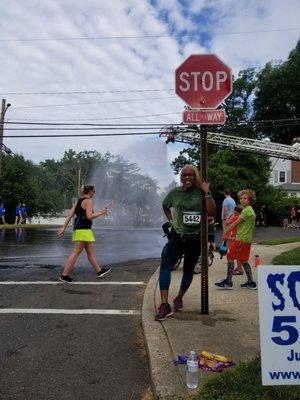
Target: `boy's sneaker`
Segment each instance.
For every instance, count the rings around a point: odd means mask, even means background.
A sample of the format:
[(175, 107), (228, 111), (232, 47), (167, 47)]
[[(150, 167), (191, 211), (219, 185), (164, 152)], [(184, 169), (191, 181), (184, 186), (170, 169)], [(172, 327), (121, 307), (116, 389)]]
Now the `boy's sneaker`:
[(252, 282), (246, 282), (240, 285), (241, 288), (244, 288), (253, 290), (257, 290), (257, 286), (255, 282), (254, 281)]
[(173, 309), (174, 311), (178, 311), (182, 310), (183, 306), (183, 303), (182, 298), (177, 296), (173, 300)]
[(173, 313), (171, 307), (169, 303), (162, 303), (159, 307), (156, 314), (155, 319), (157, 321), (163, 321), (167, 318), (173, 315)]
[(73, 279), (68, 275), (61, 275), (59, 278), (60, 281), (67, 283), (72, 283), (73, 281)]
[(101, 278), (105, 275), (111, 271), (111, 268), (101, 268), (100, 272), (97, 273), (97, 277), (100, 278)]
[(233, 284), (232, 282), (228, 283), (225, 278), (224, 280), (215, 283), (215, 286), (217, 286), (217, 288), (221, 289), (232, 290), (233, 288)]

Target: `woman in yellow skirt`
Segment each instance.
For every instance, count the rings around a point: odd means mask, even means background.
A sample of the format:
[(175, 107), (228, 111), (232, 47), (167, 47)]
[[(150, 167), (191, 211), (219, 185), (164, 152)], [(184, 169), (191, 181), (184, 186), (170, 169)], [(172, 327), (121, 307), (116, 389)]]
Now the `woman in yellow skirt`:
[(83, 249), (85, 249), (89, 261), (96, 273), (98, 278), (101, 278), (109, 272), (110, 272), (111, 268), (101, 268), (95, 257), (93, 249), (93, 243), (95, 240), (91, 227), (92, 227), (92, 220), (101, 216), (108, 214), (108, 209), (109, 205), (103, 208), (99, 212), (94, 212), (93, 207), (92, 199), (96, 190), (93, 185), (85, 185), (81, 188), (83, 195), (74, 204), (62, 228), (58, 232), (58, 236), (63, 236), (64, 232), (73, 216), (76, 215), (73, 231), (72, 240), (77, 243), (71, 254), (67, 260), (62, 273), (59, 279), (60, 280), (67, 283), (72, 283), (73, 279), (69, 275)]

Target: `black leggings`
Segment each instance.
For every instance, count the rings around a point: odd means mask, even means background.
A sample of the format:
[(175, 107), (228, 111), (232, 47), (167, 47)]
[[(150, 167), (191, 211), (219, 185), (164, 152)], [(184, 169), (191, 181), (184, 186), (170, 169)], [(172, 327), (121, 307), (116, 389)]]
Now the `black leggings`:
[(193, 279), (194, 268), (201, 253), (200, 248), (200, 234), (187, 236), (178, 235), (174, 230), (172, 230), (170, 239), (167, 245), (161, 261), (159, 278), (160, 290), (165, 290), (169, 289), (171, 278), (171, 269), (176, 263), (180, 257), (184, 254), (183, 275), (180, 288), (184, 291), (188, 289)]

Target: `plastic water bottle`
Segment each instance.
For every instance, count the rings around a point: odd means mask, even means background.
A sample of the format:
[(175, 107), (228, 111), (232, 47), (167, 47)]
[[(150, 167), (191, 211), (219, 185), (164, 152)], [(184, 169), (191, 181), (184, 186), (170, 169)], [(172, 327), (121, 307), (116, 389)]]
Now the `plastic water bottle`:
[(186, 368), (187, 366), (186, 381), (187, 387), (190, 389), (196, 389), (198, 386), (198, 362), (197, 357), (195, 351), (191, 351), (187, 360)]

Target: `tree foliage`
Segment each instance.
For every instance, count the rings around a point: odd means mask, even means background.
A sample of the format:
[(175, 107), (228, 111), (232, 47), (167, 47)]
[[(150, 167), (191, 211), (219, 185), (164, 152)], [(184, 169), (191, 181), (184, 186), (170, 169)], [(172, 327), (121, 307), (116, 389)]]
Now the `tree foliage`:
[(13, 222), (15, 210), (17, 203), (25, 203), (30, 216), (42, 214), (50, 212), (54, 215), (63, 208), (62, 195), (56, 185), (55, 177), (46, 169), (39, 165), (36, 165), (29, 160), (25, 160), (23, 156), (17, 155), (13, 157), (4, 154), (3, 161), (3, 173), (0, 182), (0, 195), (1, 201), (5, 204), (6, 212), (6, 218), (8, 222)]
[(245, 137), (256, 138), (256, 133), (252, 126), (246, 123), (250, 121), (252, 113), (252, 100), (255, 90), (256, 90), (257, 80), (256, 72), (254, 68), (248, 68), (239, 72), (238, 76), (234, 79), (233, 86), (233, 92), (224, 103), (224, 107), (227, 117), (227, 122), (224, 127), (220, 126), (219, 129), (220, 133)]
[[(292, 144), (293, 138), (299, 136), (296, 125), (291, 121), (284, 123), (262, 123), (256, 121), (299, 118), (300, 102), (299, 98), (300, 94), (299, 86), (300, 78), (300, 40), (296, 47), (290, 54), (286, 61), (275, 64), (269, 63), (259, 72), (252, 68), (241, 71), (233, 82), (233, 94), (223, 103), (227, 116), (227, 123), (223, 126), (213, 127), (210, 131), (218, 132), (222, 134), (260, 139), (265, 138), (281, 143)], [(273, 221), (277, 221), (285, 216), (287, 206), (290, 202), (285, 192), (272, 187), (269, 183), (270, 170), (271, 166), (266, 156), (261, 156), (242, 152), (218, 149), (209, 145), (208, 168), (208, 179), (214, 191), (219, 209), (223, 197), (222, 193), (225, 188), (230, 188), (235, 195), (241, 188), (250, 188), (256, 191), (259, 196), (255, 207), (259, 209), (262, 204), (268, 204), (274, 215)], [(181, 151), (179, 155), (171, 164), (176, 174), (186, 164), (200, 165), (199, 158), (199, 145), (192, 145)]]
[[(300, 40), (285, 62), (272, 63), (268, 62), (258, 75), (258, 79), (256, 91), (256, 97), (254, 101), (254, 111), (253, 120), (266, 120), (291, 119), (300, 117)], [(272, 141), (287, 144), (292, 144), (293, 138), (298, 137), (299, 133), (298, 126), (290, 121), (282, 122), (283, 123), (273, 122), (268, 122), (257, 127), (257, 132), (260, 138), (267, 137)]]
[(85, 151), (77, 153), (70, 148), (60, 160), (47, 160), (39, 164), (35, 164), (19, 155), (13, 157), (4, 155), (3, 169), (4, 173), (0, 182), (0, 199), (5, 205), (7, 212), (7, 220), (13, 223), (15, 206), (20, 202), (26, 204), (29, 216), (47, 215), (52, 216), (58, 215), (65, 208), (70, 208), (73, 201), (78, 195), (78, 171), (81, 171), (81, 183), (86, 184), (90, 183), (96, 186), (96, 199), (101, 207), (108, 201), (115, 201), (115, 222), (120, 223), (128, 223), (138, 226), (157, 224), (161, 219), (161, 206), (157, 183), (148, 176), (141, 174), (139, 167), (135, 164), (131, 163), (119, 156), (113, 156), (109, 153), (101, 154), (95, 151)]
[(65, 152), (63, 158), (57, 161), (53, 160), (46, 160), (40, 164), (41, 166), (50, 171), (55, 176), (56, 184), (65, 194), (65, 199), (68, 204), (72, 198), (77, 197), (79, 187), (82, 182), (86, 184), (92, 173), (95, 169), (102, 165), (106, 165), (110, 158), (111, 157), (109, 153), (102, 155), (96, 151), (82, 151), (78, 153), (71, 149)]
[(237, 193), (242, 189), (250, 188), (256, 192), (257, 198), (256, 207), (260, 208), (261, 203), (260, 196), (269, 185), (270, 163), (266, 156), (250, 154), (250, 153), (233, 152), (229, 150), (220, 150), (211, 156), (208, 165), (208, 179), (211, 184), (211, 187), (220, 213), (221, 207), (224, 197), (223, 192), (226, 187), (230, 189), (235, 200), (238, 202)]

